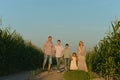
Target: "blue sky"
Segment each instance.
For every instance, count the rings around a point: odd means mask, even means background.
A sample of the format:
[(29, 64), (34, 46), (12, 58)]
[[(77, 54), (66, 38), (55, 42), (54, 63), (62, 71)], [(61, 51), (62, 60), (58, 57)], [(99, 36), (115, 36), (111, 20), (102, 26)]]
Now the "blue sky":
[(75, 51), (77, 47), (80, 40), (83, 40), (87, 48), (88, 49), (94, 47), (98, 42), (98, 41), (104, 37), (106, 32), (108, 32), (111, 21), (113, 21), (115, 18), (116, 16), (119, 20), (120, 14), (120, 5), (119, 7), (120, 0), (0, 0), (0, 16), (2, 17), (3, 23), (3, 27), (10, 24), (10, 25), (12, 29), (16, 29), (18, 33), (19, 33), (23, 36), (25, 40), (30, 40), (35, 44), (40, 47), (42, 47), (44, 42), (46, 41), (48, 36), (51, 35), (53, 36), (53, 40), (56, 45), (56, 39), (61, 39), (62, 41), (62, 43), (63, 47), (65, 43), (69, 43), (73, 51)]

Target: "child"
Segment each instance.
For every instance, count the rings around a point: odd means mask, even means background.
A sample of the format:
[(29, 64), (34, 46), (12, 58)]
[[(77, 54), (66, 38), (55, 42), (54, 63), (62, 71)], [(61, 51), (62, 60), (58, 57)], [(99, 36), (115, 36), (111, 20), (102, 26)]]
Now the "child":
[(77, 70), (78, 69), (77, 65), (76, 61), (77, 63), (77, 56), (75, 52), (72, 54), (71, 60), (72, 58), (70, 66), (70, 70)]
[(63, 50), (63, 54), (65, 62), (65, 71), (67, 71), (68, 72), (70, 68), (70, 62), (71, 52), (69, 46), (69, 44), (65, 44), (65, 49)]
[(55, 54), (56, 57), (57, 67), (57, 72), (60, 72), (60, 63), (62, 55), (63, 48), (61, 44), (61, 40), (58, 40), (57, 43), (57, 44), (55, 47), (56, 56)]

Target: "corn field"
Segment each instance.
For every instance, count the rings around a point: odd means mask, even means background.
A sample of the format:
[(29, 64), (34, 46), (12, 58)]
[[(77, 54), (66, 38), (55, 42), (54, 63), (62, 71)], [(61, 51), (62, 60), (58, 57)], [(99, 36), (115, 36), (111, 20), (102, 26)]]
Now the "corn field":
[(41, 64), (43, 61), (43, 55), (41, 49), (39, 49), (34, 45), (30, 42), (26, 42), (22, 37), (22, 36), (15, 31), (16, 30), (12, 31), (8, 28), (4, 28), (6, 29), (0, 29), (0, 73), (1, 77), (3, 75), (7, 75), (12, 73), (24, 71), (38, 68), (39, 67), (43, 64)]
[(96, 45), (92, 51), (88, 52), (87, 57), (88, 60), (87, 61), (89, 69), (95, 72), (106, 79), (107, 80), (120, 80), (120, 21), (115, 20), (115, 21), (111, 23), (112, 27), (112, 31), (107, 34), (106, 35), (103, 39), (104, 40), (100, 40), (98, 44), (99, 45)]

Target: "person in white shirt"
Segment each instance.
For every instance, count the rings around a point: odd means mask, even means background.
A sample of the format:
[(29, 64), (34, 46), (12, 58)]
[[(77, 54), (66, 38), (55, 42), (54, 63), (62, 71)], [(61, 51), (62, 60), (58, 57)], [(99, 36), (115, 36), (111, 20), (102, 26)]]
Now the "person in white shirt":
[(61, 40), (57, 40), (57, 45), (55, 45), (55, 54), (57, 65), (57, 72), (60, 72), (60, 62), (62, 55), (63, 57), (62, 50), (63, 52), (63, 47), (61, 45)]

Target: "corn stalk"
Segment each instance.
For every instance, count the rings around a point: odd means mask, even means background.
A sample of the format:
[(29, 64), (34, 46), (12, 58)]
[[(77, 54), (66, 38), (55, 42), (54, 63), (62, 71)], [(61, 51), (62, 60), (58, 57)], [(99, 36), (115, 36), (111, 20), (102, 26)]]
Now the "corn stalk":
[(120, 66), (120, 20), (119, 22), (117, 21), (113, 21), (115, 22), (111, 23), (113, 31), (107, 34), (103, 39), (103, 40), (100, 41), (98, 45), (94, 48), (92, 56), (90, 62), (92, 65), (92, 70), (96, 72), (102, 76), (106, 78), (106, 80), (119, 80), (120, 78), (120, 68), (119, 70)]

